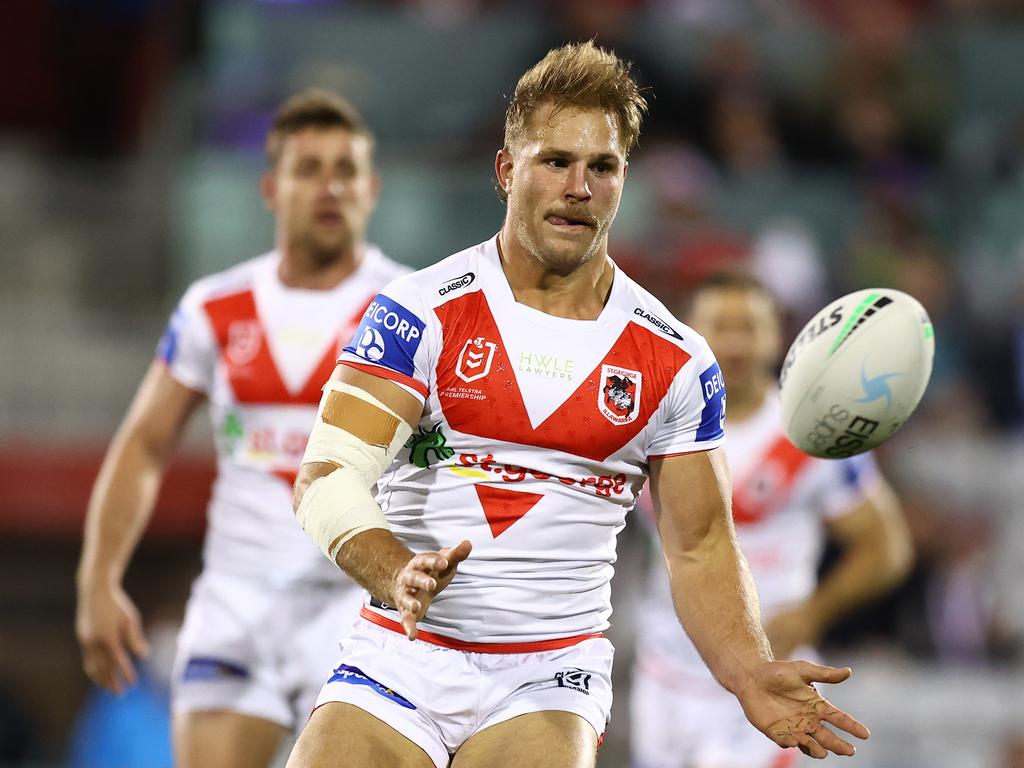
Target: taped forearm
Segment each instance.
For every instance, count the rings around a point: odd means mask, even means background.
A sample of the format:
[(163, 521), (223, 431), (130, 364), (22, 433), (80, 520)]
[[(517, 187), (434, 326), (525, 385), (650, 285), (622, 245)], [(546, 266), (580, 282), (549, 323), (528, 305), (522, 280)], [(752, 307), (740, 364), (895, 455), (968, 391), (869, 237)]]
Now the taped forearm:
[(325, 386), (320, 408), (303, 460), (304, 464), (319, 462), (335, 464), (338, 468), (312, 482), (302, 495), (295, 513), (300, 525), (330, 560), (336, 563), (338, 551), (349, 540), (360, 533), (377, 528), (388, 530), (387, 523), (371, 491), (411, 433), (411, 429), (398, 415), (379, 400), (361, 389), (332, 380)]

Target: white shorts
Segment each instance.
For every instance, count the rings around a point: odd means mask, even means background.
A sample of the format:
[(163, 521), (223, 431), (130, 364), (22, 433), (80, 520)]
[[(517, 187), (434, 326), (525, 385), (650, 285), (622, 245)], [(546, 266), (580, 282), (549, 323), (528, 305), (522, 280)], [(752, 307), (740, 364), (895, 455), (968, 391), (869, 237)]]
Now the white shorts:
[(631, 693), (631, 734), (632, 768), (796, 768), (800, 753), (798, 749), (781, 749), (748, 722), (737, 699), (708, 675), (687, 676), (659, 663), (656, 658), (638, 656), (634, 669)]
[(262, 718), (294, 730), (300, 729), (313, 707), (317, 693), (338, 655), (337, 639), (356, 619), (363, 591), (340, 575), (338, 584), (296, 584), (277, 586), (261, 581), (220, 573), (202, 573), (193, 585), (179, 639), (172, 680), (172, 708), (175, 713), (210, 710), (226, 710)]
[(419, 640), (411, 642), (402, 634), (360, 620), (351, 635), (342, 640), (340, 660), (319, 695), (316, 706), (331, 702), (349, 702), (384, 722), (422, 748), (439, 768), (446, 768), (457, 749), (477, 732), (520, 715), (542, 711), (567, 711), (583, 717), (602, 736), (610, 716), (612, 698), (611, 679), (613, 648), (608, 640), (599, 636), (559, 650), (518, 653), (482, 653), (450, 649)]

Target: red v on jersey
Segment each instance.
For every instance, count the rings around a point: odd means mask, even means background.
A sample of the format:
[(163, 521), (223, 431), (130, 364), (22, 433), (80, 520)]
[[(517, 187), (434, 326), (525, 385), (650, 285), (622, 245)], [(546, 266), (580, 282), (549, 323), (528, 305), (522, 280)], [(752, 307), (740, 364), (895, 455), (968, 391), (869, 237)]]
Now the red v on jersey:
[[(556, 450), (594, 460), (604, 460), (620, 449), (646, 427), (679, 371), (691, 356), (670, 341), (630, 321), (602, 359), (575, 391), (535, 429), (531, 424), (513, 366), (483, 291), (474, 291), (434, 309), (442, 325), (443, 345), (437, 366), (437, 393), (446, 419), (451, 427), (464, 433), (486, 438)], [(607, 383), (601, 380), (603, 369), (609, 367), (639, 372), (642, 380), (637, 417), (624, 423), (614, 423), (602, 413), (600, 396)], [(487, 374), (480, 375), (462, 370), (460, 356), (470, 340), (480, 341), (480, 349), (488, 348)], [(467, 389), (474, 390), (473, 397), (464, 396)]]
[(801, 451), (783, 435), (779, 435), (775, 441), (771, 443), (761, 459), (754, 464), (753, 468), (741, 482), (735, 485), (732, 501), (733, 520), (740, 525), (756, 523), (766, 518), (784, 505), (803, 469), (813, 458)]
[(474, 488), (482, 506), (493, 537), (496, 538), (521, 518), (543, 498), (543, 494), (516, 491), (484, 484), (475, 484)]
[[(321, 388), (334, 369), (337, 355), (337, 345), (331, 345), (299, 392), (292, 393), (285, 385), (267, 342), (266, 331), (259, 317), (253, 292), (246, 290), (209, 301), (204, 306), (216, 339), (221, 359), (226, 368), (227, 378), (238, 402), (245, 404), (294, 405), (316, 405), (320, 402)], [(350, 332), (365, 311), (368, 301), (345, 325), (343, 332)]]

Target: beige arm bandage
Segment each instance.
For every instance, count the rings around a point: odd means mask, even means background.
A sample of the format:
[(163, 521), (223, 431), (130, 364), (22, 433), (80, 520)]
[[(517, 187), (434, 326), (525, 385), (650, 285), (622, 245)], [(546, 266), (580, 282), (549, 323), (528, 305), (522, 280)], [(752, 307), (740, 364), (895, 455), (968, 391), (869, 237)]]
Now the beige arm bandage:
[(313, 481), (304, 492), (296, 514), (299, 524), (333, 563), (343, 544), (361, 532), (375, 528), (389, 529), (371, 490), (411, 434), (411, 427), (382, 402), (363, 390), (331, 379), (326, 385), (317, 416), (302, 463), (325, 462), (337, 465), (338, 469)]

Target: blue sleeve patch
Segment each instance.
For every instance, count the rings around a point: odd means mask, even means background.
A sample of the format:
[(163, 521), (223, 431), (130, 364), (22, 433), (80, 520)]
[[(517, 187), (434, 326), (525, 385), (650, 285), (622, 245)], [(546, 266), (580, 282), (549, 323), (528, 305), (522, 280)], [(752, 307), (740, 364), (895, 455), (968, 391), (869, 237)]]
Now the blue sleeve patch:
[(700, 425), (697, 431), (695, 441), (700, 442), (717, 440), (724, 436), (725, 409), (726, 391), (724, 379), (717, 361), (700, 375), (700, 382), (704, 404)]
[(383, 294), (379, 294), (369, 305), (349, 345), (345, 347), (345, 352), (361, 358), (372, 364), (383, 366), (406, 376), (414, 377), (414, 357), (422, 339), (425, 322), (403, 306)]
[(177, 309), (173, 314), (164, 333), (159, 342), (157, 348), (157, 357), (169, 366), (173, 363), (177, 355), (178, 347), (178, 339), (180, 331), (179, 327), (182, 320), (181, 310)]

